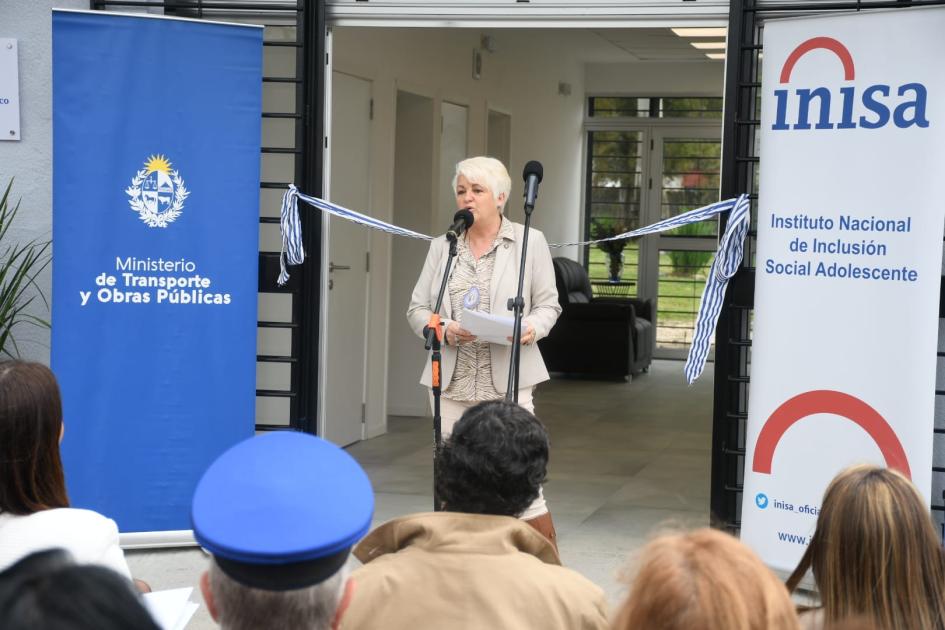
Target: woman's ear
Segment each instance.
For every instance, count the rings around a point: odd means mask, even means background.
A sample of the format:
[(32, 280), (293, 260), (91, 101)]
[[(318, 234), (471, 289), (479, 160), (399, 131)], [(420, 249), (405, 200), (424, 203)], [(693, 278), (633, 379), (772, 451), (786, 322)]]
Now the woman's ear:
[(504, 211), (507, 198), (507, 194), (503, 192), (499, 194), (496, 198), (496, 205), (500, 208), (500, 212)]

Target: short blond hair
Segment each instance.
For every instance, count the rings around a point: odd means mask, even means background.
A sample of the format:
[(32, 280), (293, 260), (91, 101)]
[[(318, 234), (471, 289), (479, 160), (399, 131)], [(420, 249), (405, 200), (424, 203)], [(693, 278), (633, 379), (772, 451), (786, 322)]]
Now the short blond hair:
[[(476, 183), (484, 186), (491, 190), (501, 212), (507, 202), (511, 188), (511, 179), (505, 165), (498, 159), (482, 156), (465, 159), (457, 163), (452, 183), (453, 190), (456, 191), (457, 181), (460, 175), (464, 176), (470, 183)], [(504, 199), (500, 204), (499, 199), (500, 194), (504, 194)]]
[(656, 630), (685, 630), (697, 628), (707, 630), (798, 630), (799, 622), (787, 589), (750, 549), (732, 536), (713, 529), (703, 528), (688, 533), (668, 534), (657, 537), (646, 545), (640, 558), (638, 570), (613, 626), (614, 630), (632, 630), (638, 628), (650, 628)]

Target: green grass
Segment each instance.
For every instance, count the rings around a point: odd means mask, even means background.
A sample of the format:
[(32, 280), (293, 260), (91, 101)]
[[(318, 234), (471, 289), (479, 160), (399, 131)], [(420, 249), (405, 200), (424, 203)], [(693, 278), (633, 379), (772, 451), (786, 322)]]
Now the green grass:
[[(658, 316), (661, 326), (674, 327), (683, 327), (693, 324), (711, 261), (711, 257), (705, 262), (697, 266), (680, 266), (674, 265), (672, 254), (661, 250), (659, 265), (659, 285)], [(590, 251), (590, 277), (592, 281), (608, 279), (607, 255), (599, 249), (592, 247)], [(624, 265), (623, 280), (639, 280), (637, 263), (639, 252), (638, 245), (634, 244), (624, 249)], [(633, 295), (637, 295), (637, 289), (633, 288)]]

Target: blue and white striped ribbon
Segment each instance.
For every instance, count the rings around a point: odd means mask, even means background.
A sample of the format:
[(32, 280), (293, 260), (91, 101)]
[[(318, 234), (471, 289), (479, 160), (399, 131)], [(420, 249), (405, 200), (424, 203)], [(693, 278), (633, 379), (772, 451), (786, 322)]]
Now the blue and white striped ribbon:
[(701, 375), (706, 362), (711, 342), (720, 314), (724, 295), (729, 279), (736, 273), (742, 262), (744, 250), (744, 240), (750, 223), (750, 203), (747, 195), (743, 194), (734, 200), (729, 200), (721, 203), (734, 203), (710, 270), (702, 296), (696, 321), (694, 334), (685, 366), (686, 381), (691, 384)]
[(281, 212), (282, 251), (280, 259), (280, 274), (277, 282), (281, 286), (288, 282), (289, 275), (285, 265), (300, 265), (304, 260), (300, 222), (297, 207), (298, 198), (324, 212), (349, 220), (355, 223), (396, 235), (432, 241), (432, 237), (387, 223), (374, 218), (315, 197), (308, 196), (298, 191), (297, 187), (290, 185), (283, 197)]
[(287, 264), (298, 265), (304, 263), (304, 252), (302, 241), (301, 224), (297, 208), (297, 198), (299, 194), (296, 185), (290, 184), (283, 197), (280, 215), (280, 224), (282, 240), (282, 249), (280, 255), (280, 272), (277, 282), (280, 287), (290, 279), (286, 268)]
[[(622, 240), (674, 229), (686, 224), (698, 222), (727, 211), (731, 213), (709, 273), (700, 303), (693, 339), (685, 367), (686, 380), (691, 384), (701, 375), (705, 365), (711, 341), (721, 310), (722, 299), (729, 280), (741, 265), (744, 248), (744, 238), (748, 228), (750, 203), (746, 194), (734, 199), (730, 199), (692, 210), (641, 228), (603, 239), (549, 244), (551, 248), (591, 245), (606, 241)], [(297, 205), (299, 199), (327, 213), (390, 234), (424, 240), (433, 240), (431, 236), (403, 228), (323, 200), (300, 193), (294, 185), (290, 185), (283, 198), (281, 213), (281, 223), (283, 244), (280, 259), (279, 286), (284, 284), (290, 278), (285, 265), (297, 265), (305, 261)]]
[(692, 223), (702, 221), (734, 208), (744, 195), (742, 197), (725, 200), (699, 208), (665, 219), (644, 227), (629, 231), (610, 237), (595, 240), (561, 243), (550, 243), (548, 247), (555, 248), (574, 246), (594, 245), (602, 242), (622, 240), (670, 230)]

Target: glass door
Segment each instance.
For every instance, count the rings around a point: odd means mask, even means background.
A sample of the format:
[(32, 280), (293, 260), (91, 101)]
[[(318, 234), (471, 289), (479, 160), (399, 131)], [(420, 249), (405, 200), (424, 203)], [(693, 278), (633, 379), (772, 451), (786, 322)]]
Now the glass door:
[[(718, 220), (714, 219), (685, 226), (644, 239), (642, 256), (644, 261), (641, 294), (656, 299), (656, 343), (655, 356), (662, 358), (685, 358), (691, 342), (694, 324), (706, 278), (717, 246)], [(679, 214), (718, 201), (721, 146), (721, 129), (717, 126), (652, 128), (651, 133), (650, 170), (648, 203), (646, 208), (647, 224)]]

